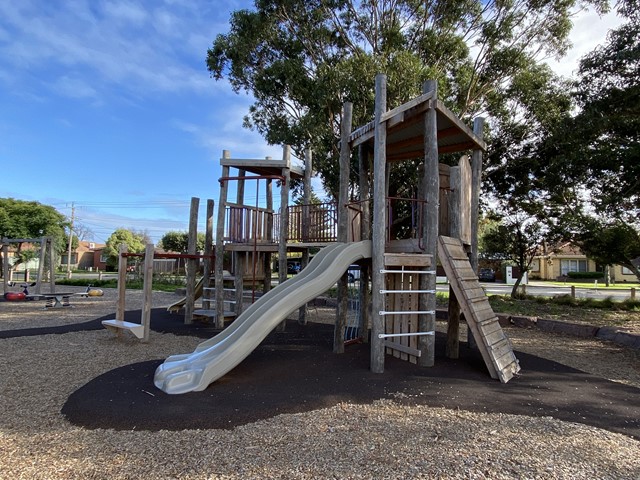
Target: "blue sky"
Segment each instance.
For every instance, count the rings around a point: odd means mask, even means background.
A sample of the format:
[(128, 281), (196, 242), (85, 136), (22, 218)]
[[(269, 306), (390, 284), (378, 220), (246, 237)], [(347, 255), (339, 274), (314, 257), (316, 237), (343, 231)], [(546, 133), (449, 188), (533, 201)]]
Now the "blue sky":
[[(218, 33), (227, 33), (230, 12), (252, 6), (250, 1), (160, 0), (151, 1), (89, 0), (0, 0), (0, 164), (2, 168), (0, 196), (35, 201), (54, 206), (62, 213), (70, 216), (72, 202), (76, 207), (76, 219), (93, 233), (92, 240), (103, 243), (117, 227), (147, 231), (155, 242), (168, 230), (187, 230), (190, 200), (193, 196), (201, 198), (200, 219), (203, 224), (206, 198), (218, 200), (219, 158), (225, 148), (236, 158), (282, 157), (281, 146), (268, 146), (259, 135), (242, 128), (242, 119), (251, 103), (250, 96), (234, 94), (227, 82), (210, 79), (205, 63), (206, 51)], [(578, 58), (604, 39), (607, 29), (619, 22), (611, 15), (602, 20), (587, 12), (576, 17), (573, 37), (576, 48), (561, 62), (552, 64), (561, 74), (570, 75)]]

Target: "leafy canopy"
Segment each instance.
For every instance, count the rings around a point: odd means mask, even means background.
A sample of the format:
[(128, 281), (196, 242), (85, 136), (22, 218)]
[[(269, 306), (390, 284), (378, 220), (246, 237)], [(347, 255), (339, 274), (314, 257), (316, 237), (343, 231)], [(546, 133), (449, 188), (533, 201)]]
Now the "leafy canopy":
[[(159, 244), (164, 250), (173, 252), (186, 253), (188, 250), (189, 237), (188, 232), (170, 231), (163, 235), (163, 236), (160, 240)], [(204, 251), (205, 247), (205, 233), (197, 233), (197, 242), (196, 251)]]
[[(231, 15), (229, 33), (218, 35), (207, 54), (207, 64), (213, 79), (227, 78), (235, 92), (247, 91), (256, 99), (245, 118), (245, 126), (256, 129), (271, 144), (290, 144), (299, 157), (307, 146), (317, 152), (315, 164), (327, 190), (336, 196), (338, 181), (336, 137), (339, 131), (342, 104), (347, 100), (354, 104), (353, 125), (361, 125), (373, 118), (375, 74), (383, 71), (388, 77), (388, 107), (393, 108), (418, 95), (425, 80), (438, 80), (440, 98), (464, 120), (480, 114), (500, 119), (497, 127), (517, 129), (512, 135), (520, 139), (529, 124), (527, 116), (551, 116), (555, 110), (537, 106), (538, 99), (545, 93), (550, 71), (538, 63), (543, 57), (561, 55), (567, 49), (571, 10), (578, 2), (571, 0), (524, 0), (516, 2), (499, 0), (435, 0), (428, 2), (413, 0), (378, 1), (374, 0), (256, 0), (254, 10), (238, 10)], [(527, 107), (525, 117), (517, 121), (513, 116), (523, 104)], [(596, 0), (597, 8), (606, 8), (606, 1)]]
[(145, 249), (146, 243), (150, 243), (146, 234), (137, 232), (123, 228), (119, 228), (113, 232), (107, 240), (103, 253), (108, 256), (107, 264), (111, 266), (116, 266), (118, 263), (119, 249), (121, 244), (127, 244), (128, 252), (133, 253), (142, 253)]
[(17, 200), (12, 198), (0, 198), (0, 237), (9, 238), (37, 238), (48, 236), (54, 239), (56, 249), (58, 253), (62, 252), (66, 244), (66, 238), (65, 229), (69, 228), (70, 224), (67, 218), (58, 212), (54, 207), (42, 204), (38, 202)]

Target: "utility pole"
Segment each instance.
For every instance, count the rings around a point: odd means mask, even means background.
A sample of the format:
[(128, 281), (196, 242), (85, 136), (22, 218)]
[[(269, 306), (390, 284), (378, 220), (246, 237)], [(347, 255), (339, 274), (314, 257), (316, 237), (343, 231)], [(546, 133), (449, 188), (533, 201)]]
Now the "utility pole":
[(75, 216), (75, 204), (72, 202), (71, 222), (68, 241), (68, 245), (67, 268), (67, 279), (70, 279), (72, 275), (71, 272), (71, 262), (72, 248), (73, 228)]

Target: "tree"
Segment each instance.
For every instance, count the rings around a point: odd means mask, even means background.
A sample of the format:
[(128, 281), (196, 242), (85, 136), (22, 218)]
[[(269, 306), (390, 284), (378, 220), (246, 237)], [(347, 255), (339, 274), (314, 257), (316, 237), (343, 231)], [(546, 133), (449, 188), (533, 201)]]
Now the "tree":
[[(581, 60), (577, 79), (573, 85), (573, 98), (576, 102), (577, 114), (570, 116), (559, 123), (539, 149), (539, 158), (533, 175), (542, 180), (547, 190), (554, 193), (551, 198), (560, 207), (574, 211), (579, 216), (588, 212), (637, 224), (640, 211), (640, 85), (640, 4), (637, 0), (626, 0), (619, 4), (619, 14), (627, 18), (627, 22), (609, 33), (607, 41)], [(607, 229), (607, 222), (603, 222), (603, 228)]]
[[(163, 236), (160, 240), (159, 244), (164, 250), (182, 253), (187, 253), (189, 240), (188, 232), (170, 231), (163, 235)], [(205, 247), (205, 233), (197, 233), (197, 242), (196, 251), (204, 251)]]
[(110, 267), (117, 267), (119, 255), (119, 248), (122, 243), (126, 244), (130, 253), (143, 253), (148, 239), (144, 233), (140, 233), (124, 228), (119, 228), (111, 234), (106, 243), (103, 253), (108, 256), (107, 263)]
[(518, 267), (520, 274), (512, 288), (511, 297), (516, 298), (518, 288), (525, 274), (529, 271), (532, 261), (538, 252), (545, 239), (545, 229), (534, 217), (528, 217), (517, 211), (512, 213), (501, 216), (498, 223), (491, 222), (485, 223), (485, 231), (481, 241), (483, 248), (483, 255), (492, 258), (497, 258), (511, 261)]
[[(336, 197), (338, 181), (336, 140), (341, 120), (340, 112), (344, 100), (354, 104), (354, 125), (361, 125), (372, 119), (374, 102), (373, 77), (380, 71), (388, 74), (388, 103), (391, 108), (417, 96), (425, 79), (437, 79), (439, 86), (439, 95), (450, 108), (465, 120), (482, 113), (499, 120), (496, 124), (498, 131), (492, 138), (503, 138), (502, 129), (514, 129), (513, 137), (525, 138), (523, 129), (536, 127), (529, 122), (513, 120), (522, 105), (528, 105), (527, 115), (546, 115), (545, 108), (534, 108), (551, 72), (537, 63), (545, 56), (560, 56), (568, 46), (567, 37), (571, 27), (570, 11), (578, 2), (569, 0), (507, 2), (472, 0), (436, 0), (429, 2), (398, 0), (383, 2), (372, 0), (256, 0), (256, 11), (238, 10), (231, 15), (229, 33), (217, 36), (207, 56), (208, 68), (215, 79), (227, 78), (235, 92), (248, 91), (256, 99), (245, 119), (245, 126), (259, 131), (270, 144), (290, 144), (298, 156), (307, 147), (319, 152), (315, 166), (322, 177), (325, 189)], [(607, 2), (597, 0), (590, 3), (604, 10)], [(409, 167), (406, 173), (416, 174), (416, 169)]]
[[(17, 200), (12, 198), (0, 198), (0, 238), (40, 238), (44, 236), (52, 237), (58, 254), (62, 252), (66, 243), (65, 229), (70, 225), (66, 217), (58, 212), (54, 207), (45, 205), (37, 202)], [(23, 245), (18, 244), (17, 261), (14, 266), (28, 260), (32, 254), (22, 251)], [(0, 268), (3, 262), (0, 258)]]
[(628, 224), (618, 221), (603, 226), (600, 222), (591, 222), (585, 221), (582, 231), (575, 236), (575, 241), (580, 247), (583, 253), (588, 257), (603, 266), (621, 265), (632, 271), (640, 282), (640, 269), (635, 260), (640, 258), (640, 233), (634, 228)]

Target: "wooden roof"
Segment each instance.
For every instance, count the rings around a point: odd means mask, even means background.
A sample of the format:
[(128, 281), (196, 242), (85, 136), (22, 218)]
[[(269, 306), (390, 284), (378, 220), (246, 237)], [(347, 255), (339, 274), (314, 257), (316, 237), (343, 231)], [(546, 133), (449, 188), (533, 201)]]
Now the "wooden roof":
[[(428, 92), (394, 109), (385, 112), (380, 120), (387, 123), (387, 140), (386, 153), (387, 161), (391, 162), (422, 157), (424, 153), (424, 113), (431, 108), (435, 108), (437, 116), (438, 142), (438, 153), (453, 153), (477, 149), (486, 150), (486, 143), (479, 137), (439, 100), (433, 100), (433, 92)], [(374, 120), (352, 132), (349, 138), (351, 149), (366, 142), (373, 149), (375, 129)]]
[(282, 175), (282, 169), (288, 166), (290, 169), (291, 179), (300, 179), (304, 177), (304, 169), (300, 166), (292, 164), (288, 165), (284, 160), (275, 160), (270, 158), (258, 159), (243, 159), (221, 158), (220, 161), (221, 166), (226, 166), (243, 170), (250, 173), (261, 176)]

